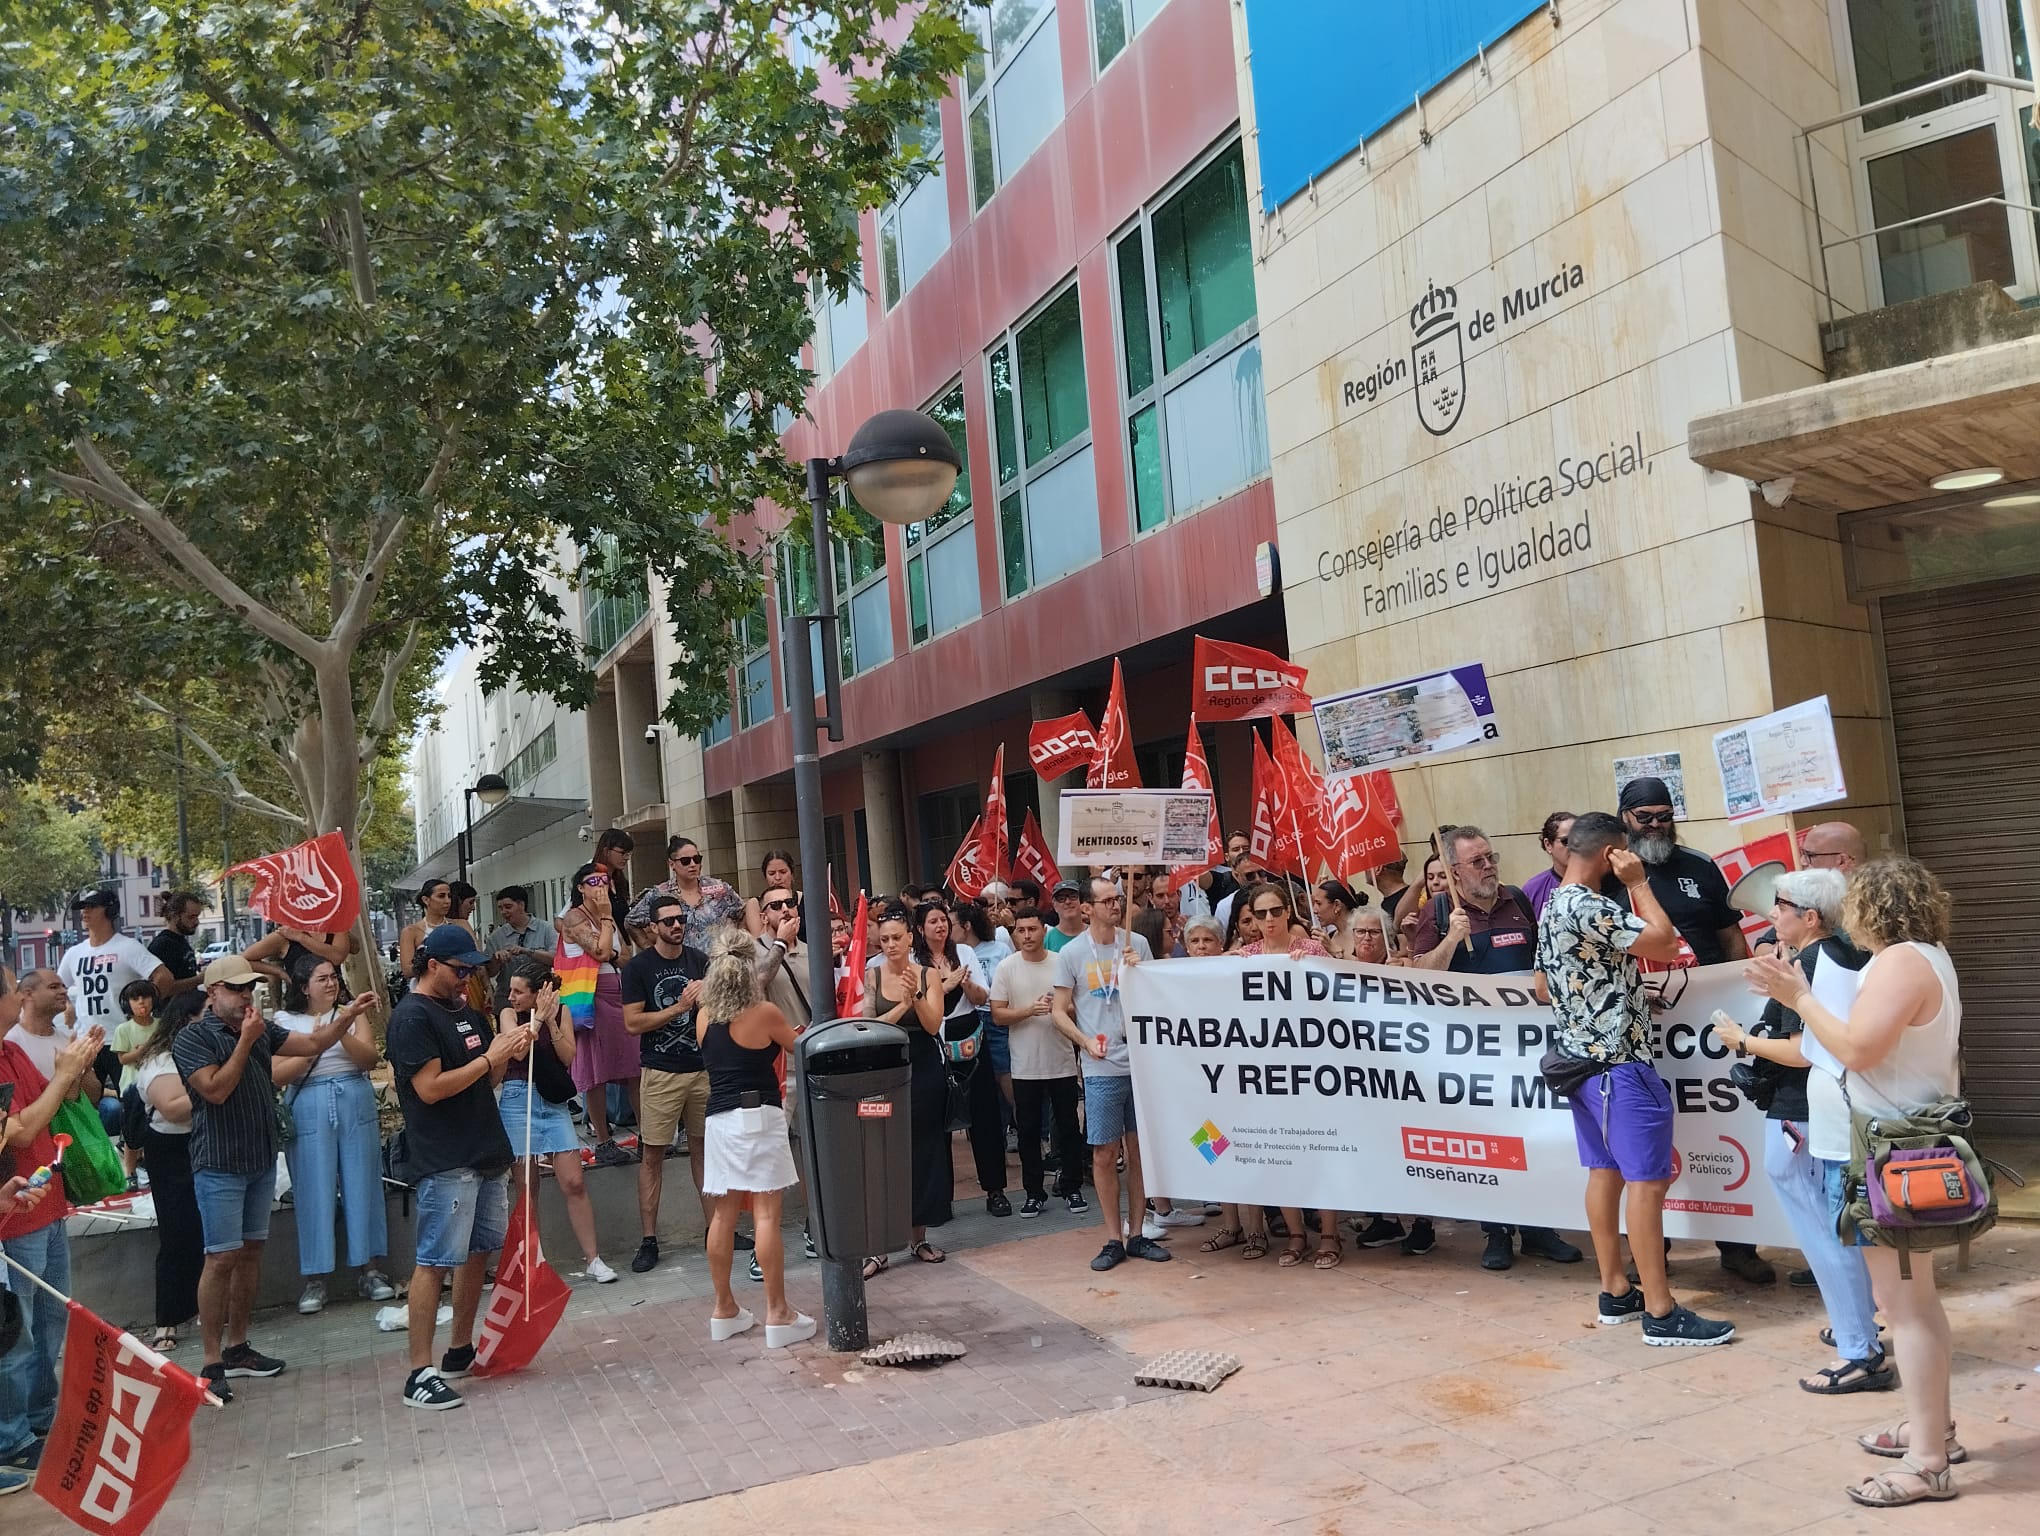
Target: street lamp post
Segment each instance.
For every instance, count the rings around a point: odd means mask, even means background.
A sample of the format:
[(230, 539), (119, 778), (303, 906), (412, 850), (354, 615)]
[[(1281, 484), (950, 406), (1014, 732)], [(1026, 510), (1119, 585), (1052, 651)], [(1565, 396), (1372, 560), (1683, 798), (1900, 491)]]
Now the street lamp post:
[(489, 773), (481, 776), (476, 783), (464, 790), (464, 827), (459, 843), (458, 878), (466, 884), (472, 858), (473, 802), (479, 798), (487, 809), (493, 809), (509, 798), (510, 788), (505, 779), (497, 774)]
[[(844, 477), (858, 503), (881, 522), (906, 525), (930, 518), (950, 496), (961, 467), (961, 458), (944, 427), (918, 411), (890, 410), (875, 415), (856, 431), (842, 456), (810, 458), (805, 465), (815, 564), (815, 613), (784, 615), (793, 729), (792, 752), (800, 856), (803, 874), (810, 1024), (820, 1024), (834, 1015), (834, 967), (827, 893), (812, 891), (814, 875), (827, 869), (817, 732), (826, 726), (829, 741), (842, 741), (840, 669), (829, 524), (831, 480)], [(832, 1259), (823, 1264), (823, 1297), (828, 1347), (835, 1352), (868, 1347), (868, 1321), (861, 1263)], [(809, 627), (820, 634), (825, 714), (817, 715)], [(813, 1136), (803, 1137), (810, 1193), (815, 1190)]]

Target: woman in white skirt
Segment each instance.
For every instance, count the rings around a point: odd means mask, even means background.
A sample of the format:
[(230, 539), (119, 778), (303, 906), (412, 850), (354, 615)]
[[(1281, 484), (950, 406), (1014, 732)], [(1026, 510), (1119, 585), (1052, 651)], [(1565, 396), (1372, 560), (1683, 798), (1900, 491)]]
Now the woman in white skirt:
[(776, 1066), (780, 1053), (794, 1047), (794, 1029), (779, 1008), (762, 997), (756, 979), (756, 945), (748, 931), (732, 925), (715, 938), (698, 1014), (698, 1040), (710, 1079), (705, 1113), (703, 1191), (712, 1204), (707, 1252), (715, 1298), (710, 1327), (714, 1340), (727, 1340), (753, 1327), (753, 1315), (738, 1305), (731, 1288), (735, 1230), (745, 1195), (751, 1198), (756, 1247), (767, 1302), (766, 1347), (779, 1349), (813, 1336), (815, 1319), (795, 1311), (785, 1299), (781, 1221), (783, 1190), (798, 1182)]
[[(565, 1201), (569, 1222), (583, 1254), (585, 1277), (598, 1284), (613, 1283), (620, 1277), (598, 1254), (595, 1217), (585, 1183), (580, 1141), (566, 1104), (547, 1095), (572, 1091), (571, 1068), (575, 1053), (575, 1032), (546, 965), (526, 960), (513, 967), (507, 986), (508, 1006), (500, 1011), (499, 1029), (506, 1030), (535, 1022), (540, 1025), (529, 1057), (509, 1063), (498, 1104), (506, 1133), (519, 1163), (517, 1189), (525, 1189), (535, 1168), (525, 1168), (523, 1158), (545, 1158)], [(534, 1088), (534, 1069), (540, 1080)]]

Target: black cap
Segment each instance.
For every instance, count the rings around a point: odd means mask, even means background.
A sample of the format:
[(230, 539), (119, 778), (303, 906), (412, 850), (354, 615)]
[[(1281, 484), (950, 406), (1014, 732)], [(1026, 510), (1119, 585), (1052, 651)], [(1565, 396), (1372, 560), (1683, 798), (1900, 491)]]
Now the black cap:
[(77, 898), (76, 907), (80, 910), (97, 907), (104, 910), (110, 914), (118, 910), (119, 903), (117, 893), (106, 888), (95, 888), (84, 892)]
[(1631, 780), (1622, 787), (1619, 798), (1619, 810), (1626, 812), (1645, 806), (1670, 806), (1675, 804), (1669, 788), (1663, 779), (1655, 776), (1645, 776)]
[(488, 957), (477, 949), (474, 937), (465, 926), (454, 922), (434, 927), (422, 940), (419, 951), (424, 957), (448, 963), (478, 966), (486, 963)]

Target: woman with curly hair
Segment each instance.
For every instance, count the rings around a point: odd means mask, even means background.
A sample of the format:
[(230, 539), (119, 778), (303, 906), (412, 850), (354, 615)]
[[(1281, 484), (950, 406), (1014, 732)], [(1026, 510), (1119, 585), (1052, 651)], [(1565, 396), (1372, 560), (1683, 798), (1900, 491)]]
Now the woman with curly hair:
[(798, 1182), (775, 1064), (781, 1052), (793, 1050), (796, 1034), (781, 1009), (763, 998), (756, 978), (756, 944), (748, 930), (729, 926), (715, 937), (698, 1013), (700, 1050), (709, 1074), (709, 1094), (704, 1123), (703, 1192), (712, 1202), (707, 1255), (715, 1294), (710, 1330), (715, 1341), (726, 1340), (753, 1327), (754, 1316), (738, 1305), (730, 1285), (736, 1225), (746, 1195), (752, 1204), (757, 1259), (766, 1295), (766, 1348), (784, 1348), (814, 1335), (815, 1319), (792, 1309), (785, 1296), (781, 1218), (783, 1190)]
[[(1861, 865), (1851, 878), (1840, 913), (1844, 929), (1871, 957), (1846, 1017), (1838, 1016), (1816, 999), (1800, 966), (1775, 955), (1752, 961), (1745, 969), (1752, 986), (1793, 1012), (1846, 1072), (1845, 1084), (1817, 1071), (1807, 1079), (1813, 1125), (1849, 1126), (1852, 1115), (1908, 1117), (1960, 1093), (1959, 1045), (1962, 1011), (1957, 978), (1946, 947), (1951, 911), (1950, 896), (1930, 871), (1913, 859), (1888, 858)], [(1951, 1466), (1968, 1455), (1957, 1439), (1950, 1404), (1951, 1344), (1947, 1316), (1937, 1291), (1931, 1249), (1912, 1252), (1909, 1278), (1902, 1275), (1899, 1250), (1868, 1245), (1863, 1250), (1877, 1302), (1889, 1320), (1909, 1417), (1858, 1438), (1872, 1455), (1900, 1459), (1896, 1469), (1869, 1477), (1846, 1491), (1859, 1504), (1886, 1507), (1955, 1497)], [(1810, 1150), (1827, 1165), (1830, 1218), (1838, 1218), (1845, 1200), (1844, 1172), (1852, 1156), (1847, 1138)], [(1822, 1094), (1841, 1100), (1823, 1112)]]

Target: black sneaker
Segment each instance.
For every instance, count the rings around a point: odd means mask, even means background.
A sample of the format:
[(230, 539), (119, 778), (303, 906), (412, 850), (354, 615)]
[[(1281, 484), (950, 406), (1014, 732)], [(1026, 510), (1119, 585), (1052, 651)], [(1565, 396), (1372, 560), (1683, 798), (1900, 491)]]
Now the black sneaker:
[(992, 1217), (1010, 1217), (1013, 1213), (1013, 1208), (1007, 1195), (1002, 1191), (988, 1193), (986, 1200), (986, 1209)]
[(1513, 1241), (1509, 1230), (1503, 1229), (1487, 1233), (1481, 1264), (1483, 1268), (1492, 1271), (1505, 1271), (1513, 1267), (1514, 1257)]
[(227, 1370), (222, 1362), (213, 1362), (203, 1366), (199, 1375), (205, 1386), (223, 1403), (231, 1403), (235, 1396), (226, 1383)]
[(1519, 1230), (1521, 1253), (1527, 1257), (1535, 1257), (1562, 1264), (1580, 1263), (1584, 1256), (1580, 1248), (1561, 1238), (1552, 1228), (1524, 1227)]
[(281, 1374), (286, 1368), (286, 1362), (280, 1359), (265, 1356), (245, 1342), (239, 1345), (228, 1347), (223, 1353), (223, 1362), (227, 1376), (238, 1378), (269, 1378)]
[(450, 1348), (443, 1355), (438, 1374), (445, 1379), (460, 1379), (472, 1374), (476, 1358), (476, 1349), (471, 1345), (458, 1348)]
[(1402, 1239), (1401, 1250), (1405, 1256), (1422, 1256), (1432, 1251), (1437, 1244), (1432, 1220), (1417, 1217), (1413, 1222), (1407, 1236)]
[(1787, 1275), (1788, 1286), (1797, 1289), (1817, 1289), (1817, 1278), (1810, 1269), (1792, 1270)]
[(630, 1152), (619, 1146), (612, 1138), (596, 1144), (591, 1165), (598, 1168), (621, 1166), (626, 1166), (635, 1161)]
[(1599, 1293), (1597, 1321), (1604, 1326), (1617, 1326), (1646, 1316), (1646, 1305), (1641, 1288), (1633, 1286), (1619, 1296), (1604, 1292)]
[(1089, 1209), (1088, 1202), (1080, 1189), (1064, 1197), (1067, 1211), (1071, 1214), (1078, 1215), (1086, 1214)]
[(764, 1279), (763, 1270), (754, 1251), (748, 1265), (748, 1275), (752, 1282), (762, 1284)]
[(1775, 1268), (1759, 1254), (1754, 1245), (1742, 1244), (1720, 1245), (1719, 1260), (1722, 1268), (1753, 1285), (1768, 1286), (1775, 1284), (1777, 1278)]
[(818, 1260), (820, 1255), (810, 1230), (804, 1229), (804, 1249), (806, 1258), (813, 1260)]
[(1028, 1195), (1017, 1213), (1021, 1219), (1030, 1219), (1039, 1217), (1047, 1206), (1045, 1197)]
[(1357, 1246), (1361, 1248), (1375, 1248), (1391, 1246), (1403, 1241), (1407, 1235), (1400, 1219), (1377, 1215), (1363, 1228), (1358, 1231), (1356, 1238)]
[(1684, 1306), (1675, 1305), (1671, 1312), (1661, 1318), (1646, 1314), (1642, 1319), (1644, 1343), (1659, 1347), (1709, 1347), (1729, 1343), (1735, 1336), (1735, 1327), (1730, 1321), (1702, 1318)]
[(755, 1236), (740, 1230), (734, 1233), (733, 1244), (735, 1251), (742, 1251), (746, 1252), (755, 1250)]
[(428, 1366), (415, 1369), (407, 1377), (401, 1396), (406, 1406), (429, 1411), (444, 1411), (464, 1406), (464, 1398), (443, 1380), (440, 1373)]
[(648, 1272), (657, 1266), (660, 1257), (658, 1241), (655, 1236), (647, 1236), (642, 1239), (640, 1246), (631, 1262), (630, 1267), (633, 1272), (641, 1274)]
[(1127, 1256), (1158, 1262), (1171, 1260), (1174, 1255), (1157, 1241), (1141, 1235), (1135, 1235), (1124, 1244), (1124, 1251)]
[(0, 1470), (9, 1470), (34, 1474), (38, 1469), (46, 1442), (46, 1437), (32, 1437), (28, 1442), (0, 1459)]
[(1127, 1246), (1118, 1240), (1107, 1241), (1090, 1264), (1091, 1270), (1099, 1272), (1108, 1271), (1115, 1267), (1127, 1257)]

